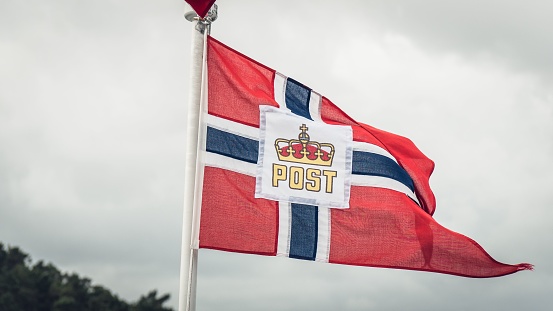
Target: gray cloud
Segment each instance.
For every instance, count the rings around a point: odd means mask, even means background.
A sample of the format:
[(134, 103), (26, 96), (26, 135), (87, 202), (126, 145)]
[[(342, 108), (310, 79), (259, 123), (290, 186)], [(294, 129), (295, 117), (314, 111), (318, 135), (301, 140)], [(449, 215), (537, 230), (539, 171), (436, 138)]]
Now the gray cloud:
[(553, 43), (549, 38), (550, 21), (549, 14), (553, 8), (553, 4), (545, 1), (508, 2), (491, 0), (487, 1), (476, 1), (450, 2), (430, 0), (426, 1), (397, 1), (391, 2), (377, 1), (367, 2), (367, 17), (372, 20), (376, 20), (384, 28), (406, 34), (428, 47), (450, 51), (467, 53), (474, 57), (492, 57), (508, 63), (522, 71), (529, 71), (541, 75), (549, 81), (553, 72), (553, 62), (549, 56), (553, 51)]

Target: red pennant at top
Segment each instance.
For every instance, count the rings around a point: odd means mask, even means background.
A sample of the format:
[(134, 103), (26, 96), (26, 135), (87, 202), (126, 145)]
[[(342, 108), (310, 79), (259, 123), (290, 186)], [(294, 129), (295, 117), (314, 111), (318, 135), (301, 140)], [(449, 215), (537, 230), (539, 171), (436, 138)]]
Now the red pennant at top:
[(216, 0), (185, 0), (194, 10), (201, 18), (204, 18), (211, 7), (215, 1)]

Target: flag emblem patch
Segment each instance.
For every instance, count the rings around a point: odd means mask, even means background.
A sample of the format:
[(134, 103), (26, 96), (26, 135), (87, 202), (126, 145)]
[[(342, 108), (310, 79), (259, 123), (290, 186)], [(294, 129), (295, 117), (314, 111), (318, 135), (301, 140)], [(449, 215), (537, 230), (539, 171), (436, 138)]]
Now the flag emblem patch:
[(269, 106), (260, 106), (261, 133), (259, 149), (256, 189), (256, 197), (288, 202), (338, 208), (349, 208), (349, 198), (352, 158), (352, 127), (323, 124), (296, 115), (286, 110)]

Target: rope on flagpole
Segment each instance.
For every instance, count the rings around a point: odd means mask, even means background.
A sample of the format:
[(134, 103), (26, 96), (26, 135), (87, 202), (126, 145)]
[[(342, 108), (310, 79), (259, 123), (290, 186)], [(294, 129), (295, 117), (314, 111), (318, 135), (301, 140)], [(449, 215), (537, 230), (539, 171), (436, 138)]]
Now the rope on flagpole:
[(179, 298), (179, 311), (194, 311), (196, 302), (196, 288), (198, 253), (198, 240), (199, 218), (201, 199), (201, 185), (203, 181), (203, 173), (201, 161), (205, 138), (205, 126), (203, 126), (202, 113), (205, 109), (206, 70), (207, 37), (211, 28), (211, 23), (217, 19), (217, 6), (213, 5), (206, 17), (201, 19), (193, 10), (185, 12), (185, 18), (190, 21), (196, 22), (192, 36), (191, 79), (189, 92), (186, 159), (182, 238)]
[(185, 19), (191, 22), (197, 21), (195, 28), (196, 30), (203, 34), (206, 28), (209, 36), (210, 31), (210, 27), (213, 22), (217, 19), (218, 15), (218, 6), (214, 3), (208, 12), (205, 18), (200, 17), (192, 10), (185, 13)]

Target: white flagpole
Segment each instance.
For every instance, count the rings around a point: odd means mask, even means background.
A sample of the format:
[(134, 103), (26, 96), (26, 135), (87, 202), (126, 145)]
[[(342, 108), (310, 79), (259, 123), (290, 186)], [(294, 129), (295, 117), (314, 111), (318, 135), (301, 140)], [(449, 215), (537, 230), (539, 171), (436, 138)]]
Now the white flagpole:
[(205, 136), (201, 128), (202, 99), (208, 94), (203, 94), (205, 79), (205, 67), (206, 41), (211, 22), (215, 20), (217, 16), (216, 5), (205, 19), (200, 19), (191, 8), (184, 14), (187, 20), (195, 22), (192, 34), (191, 69), (188, 110), (186, 157), (182, 239), (179, 296), (179, 311), (195, 311), (198, 252), (199, 209), (201, 197), (201, 193), (198, 189), (203, 180), (200, 163), (197, 163), (202, 151), (200, 144)]

